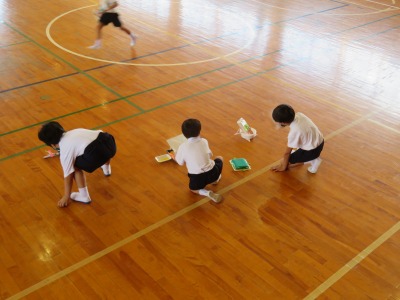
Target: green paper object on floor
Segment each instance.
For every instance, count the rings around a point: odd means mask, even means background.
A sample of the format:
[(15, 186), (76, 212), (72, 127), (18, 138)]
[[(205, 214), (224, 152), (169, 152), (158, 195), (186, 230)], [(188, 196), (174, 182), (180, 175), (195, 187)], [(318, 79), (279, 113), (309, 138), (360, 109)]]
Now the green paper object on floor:
[(234, 158), (230, 160), (230, 164), (231, 164), (234, 171), (243, 171), (250, 170), (251, 168), (249, 164), (245, 158)]

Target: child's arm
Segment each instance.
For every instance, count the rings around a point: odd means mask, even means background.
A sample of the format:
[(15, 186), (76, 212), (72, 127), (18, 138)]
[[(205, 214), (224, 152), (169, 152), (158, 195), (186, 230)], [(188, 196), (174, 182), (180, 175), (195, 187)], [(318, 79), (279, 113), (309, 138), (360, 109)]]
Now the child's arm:
[(185, 160), (184, 158), (180, 147), (179, 146), (177, 150), (175, 154), (175, 152), (170, 152), (169, 154), (175, 162), (182, 166), (183, 165), (185, 164)]
[(109, 6), (108, 7), (105, 11), (111, 10), (112, 9), (118, 6), (118, 2), (116, 1), (115, 1)]
[(100, 15), (118, 6), (118, 3), (119, 2), (115, 1), (109, 6), (107, 6), (107, 8), (103, 10), (99, 11), (99, 13)]
[(61, 207), (66, 207), (68, 204), (72, 188), (74, 173), (71, 173), (71, 174), (64, 178), (64, 194), (62, 198), (58, 201), (58, 206)]
[(279, 172), (286, 171), (288, 167), (289, 163), (289, 159), (291, 152), (293, 148), (289, 147), (287, 147), (285, 152), (283, 156), (283, 159), (280, 164), (272, 167), (271, 170), (277, 172)]

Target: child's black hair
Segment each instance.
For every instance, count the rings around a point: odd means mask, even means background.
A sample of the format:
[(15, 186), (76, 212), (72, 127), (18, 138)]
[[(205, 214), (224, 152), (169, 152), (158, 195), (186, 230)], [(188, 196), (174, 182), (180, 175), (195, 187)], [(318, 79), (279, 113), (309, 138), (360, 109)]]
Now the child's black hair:
[(195, 119), (188, 119), (183, 122), (181, 127), (183, 135), (187, 138), (196, 137), (200, 135), (201, 128), (201, 124), (199, 120)]
[(284, 123), (292, 123), (295, 117), (295, 112), (291, 106), (286, 104), (280, 104), (282, 105), (278, 105), (273, 111), (272, 116), (275, 122)]
[(57, 122), (56, 121), (52, 121), (47, 123), (42, 126), (38, 133), (38, 138), (47, 145), (49, 146), (58, 144), (62, 136), (65, 131), (63, 127)]

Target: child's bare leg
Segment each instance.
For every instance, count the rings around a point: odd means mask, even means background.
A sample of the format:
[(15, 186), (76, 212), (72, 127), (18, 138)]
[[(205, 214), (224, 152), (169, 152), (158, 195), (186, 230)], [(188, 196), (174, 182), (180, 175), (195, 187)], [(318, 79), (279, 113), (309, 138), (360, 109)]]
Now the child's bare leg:
[(74, 178), (78, 188), (82, 188), (86, 187), (86, 179), (84, 174), (82, 170), (78, 169), (75, 169)]
[(93, 45), (88, 48), (95, 49), (97, 49), (101, 47), (101, 40), (102, 36), (101, 31), (104, 26), (105, 25), (100, 22), (99, 22), (96, 28), (96, 39)]
[(83, 171), (79, 169), (75, 169), (74, 176), (79, 192), (72, 192), (70, 196), (72, 200), (85, 203), (90, 203), (91, 201), (88, 191), (86, 183), (86, 179)]
[(136, 36), (132, 33), (131, 32), (131, 31), (122, 25), (119, 28), (130, 36), (131, 40), (130, 46), (134, 46), (136, 42)]
[(301, 163), (297, 163), (291, 164), (289, 162), (288, 168), (292, 168), (297, 167), (305, 164), (302, 162)]
[(129, 35), (131, 34), (130, 30), (123, 26), (120, 26), (120, 29), (125, 32)]

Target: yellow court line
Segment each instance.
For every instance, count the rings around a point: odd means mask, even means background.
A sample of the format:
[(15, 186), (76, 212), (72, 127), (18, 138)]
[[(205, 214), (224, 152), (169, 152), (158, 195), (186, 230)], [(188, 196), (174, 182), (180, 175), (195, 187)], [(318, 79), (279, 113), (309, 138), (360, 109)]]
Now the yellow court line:
[(358, 124), (363, 122), (363, 121), (367, 120), (372, 116), (378, 113), (384, 109), (386, 108), (381, 108), (362, 117), (339, 129), (325, 136), (325, 139), (330, 139), (353, 127)]
[(378, 121), (374, 120), (368, 120), (368, 121), (380, 126), (385, 128), (396, 133), (400, 134), (400, 130), (398, 130), (389, 126), (383, 124)]
[(347, 108), (337, 104), (328, 100), (326, 100), (310, 92), (306, 89), (304, 89), (288, 82), (284, 80), (278, 78), (272, 75), (268, 74), (262, 74), (262, 76), (286, 86), (295, 90), (319, 102), (323, 103), (328, 104), (341, 110), (354, 114), (358, 116), (361, 116), (361, 114), (354, 112), (354, 110), (347, 109)]
[[(399, 7), (394, 6), (378, 2), (370, 0), (365, 0), (365, 1), (380, 5), (390, 7), (388, 8), (399, 9)], [(392, 4), (396, 4), (396, 1), (394, 0), (392, 0)]]
[[(117, 249), (118, 249), (146, 234), (151, 232), (208, 202), (209, 198), (204, 198), (199, 201), (177, 212), (124, 239), (69, 267), (59, 272), (52, 275), (32, 286), (14, 295), (7, 299), (19, 299), (59, 279), (60, 279), (90, 263), (95, 261)], [(383, 235), (378, 239), (376, 244), (372, 244), (368, 247), (345, 266), (334, 274), (307, 297), (313, 297), (322, 291), (323, 292), (342, 277), (353, 267), (367, 255), (374, 250), (391, 236), (399, 230), (397, 225), (394, 232), (389, 231)], [(279, 162), (275, 162), (259, 170), (252, 173), (248, 176), (220, 190), (219, 193), (225, 193), (245, 183), (266, 172), (274, 165)], [(379, 111), (367, 115), (336, 131), (325, 137), (326, 140), (332, 138), (366, 120)], [(333, 103), (316, 96), (302, 89), (298, 88), (298, 90), (320, 101), (326, 102), (343, 110), (349, 110)], [(398, 132), (398, 131), (390, 127), (383, 125), (376, 121), (368, 120), (388, 129)], [(269, 74), (265, 76), (279, 80)], [(223, 58), (229, 61), (225, 56)]]
[[(75, 271), (95, 261), (117, 249), (122, 247), (144, 235), (149, 233), (197, 208), (204, 204), (209, 202), (209, 198), (204, 198), (182, 209), (153, 224), (142, 230), (86, 258), (73, 265), (64, 269), (29, 287), (8, 298), (8, 300), (13, 300), (20, 299), (44, 287), (57, 280), (62, 278)], [(256, 171), (236, 182), (218, 191), (221, 194), (225, 193), (269, 171), (272, 166), (276, 165), (280, 161), (277, 161)], [(325, 140), (328, 140), (347, 130), (364, 121), (383, 110), (383, 109), (372, 112), (367, 115), (362, 117), (339, 129), (325, 137)], [(343, 273), (337, 272), (339, 275), (334, 276), (336, 281), (341, 278), (338, 276)], [(363, 253), (369, 253), (364, 250)], [(331, 278), (329, 282), (333, 282)]]
[(386, 11), (388, 9), (395, 10), (400, 8), (388, 5), (385, 5), (381, 3), (373, 1), (371, 1), (365, 0), (367, 1), (376, 4), (380, 4), (384, 6), (388, 6), (387, 8), (382, 10), (378, 10), (375, 8), (364, 5), (359, 3), (346, 0), (341, 0), (341, 2), (355, 5), (356, 6), (357, 6), (373, 10), (377, 10), (378, 12), (382, 11)]
[(303, 300), (310, 300), (315, 299), (322, 294), (334, 284), (343, 277), (370, 254), (400, 230), (400, 221), (393, 226), (384, 233), (357, 255), (345, 265), (336, 272), (307, 296)]
[[(340, 14), (336, 14), (329, 12), (324, 12), (318, 14), (325, 15), (348, 16), (368, 15), (382, 13), (388, 11), (400, 9), (400, 8), (395, 6), (386, 5), (384, 6), (389, 6), (388, 8), (380, 10), (376, 10), (375, 8), (370, 7), (356, 3), (348, 1), (343, 0), (342, 2), (348, 3), (349, 4), (353, 4), (356, 6), (358, 6), (366, 8), (373, 10), (373, 12), (366, 13), (348, 14), (344, 13)], [(302, 13), (308, 13), (308, 11), (301, 10), (295, 9), (290, 9), (281, 7), (274, 5), (269, 4), (255, 0), (251, 0), (257, 3), (263, 5), (271, 7), (282, 10), (297, 12)], [(392, 4), (396, 4), (395, 0), (391, 0), (395, 2)], [(374, 2), (380, 4), (382, 3), (376, 2)], [(375, 1), (371, 1), (369, 2), (373, 2)]]

